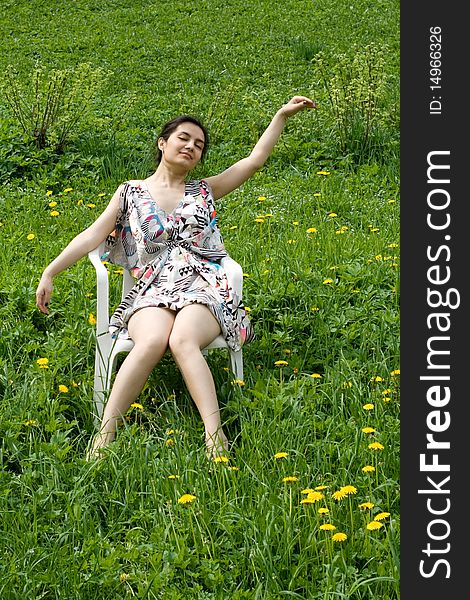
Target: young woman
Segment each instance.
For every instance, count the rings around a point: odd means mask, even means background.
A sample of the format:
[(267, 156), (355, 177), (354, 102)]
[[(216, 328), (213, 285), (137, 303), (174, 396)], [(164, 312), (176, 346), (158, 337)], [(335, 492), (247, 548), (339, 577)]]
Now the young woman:
[(187, 387), (204, 423), (206, 445), (209, 456), (217, 456), (228, 449), (228, 442), (221, 425), (220, 412), (213, 378), (201, 350), (222, 333), (231, 348), (237, 349), (252, 338), (252, 328), (241, 299), (234, 296), (219, 262), (226, 253), (216, 221), (214, 202), (237, 188), (262, 167), (271, 153), (283, 130), (286, 120), (303, 109), (316, 107), (313, 101), (304, 96), (295, 96), (279, 109), (249, 155), (220, 173), (201, 180), (188, 180), (189, 173), (199, 162), (207, 150), (208, 137), (204, 126), (195, 118), (184, 115), (173, 119), (164, 126), (157, 142), (157, 169), (147, 179), (128, 181), (119, 186), (103, 213), (86, 229), (77, 235), (45, 269), (36, 291), (38, 309), (47, 314), (53, 287), (53, 278), (106, 240), (108, 260), (131, 270), (136, 278), (136, 284), (111, 317), (110, 328), (114, 335), (129, 337), (134, 341), (134, 347), (120, 366), (103, 413), (100, 429), (94, 438), (89, 456), (99, 456), (100, 450), (114, 439), (118, 422), (137, 398), (152, 370), (169, 348), (182, 374)]

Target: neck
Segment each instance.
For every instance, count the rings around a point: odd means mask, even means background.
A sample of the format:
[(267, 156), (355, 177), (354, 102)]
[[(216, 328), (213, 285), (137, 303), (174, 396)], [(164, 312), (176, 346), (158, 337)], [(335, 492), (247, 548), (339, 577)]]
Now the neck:
[(155, 171), (148, 179), (152, 180), (160, 185), (171, 188), (181, 187), (185, 184), (188, 172), (185, 170), (176, 169), (164, 164), (162, 160)]

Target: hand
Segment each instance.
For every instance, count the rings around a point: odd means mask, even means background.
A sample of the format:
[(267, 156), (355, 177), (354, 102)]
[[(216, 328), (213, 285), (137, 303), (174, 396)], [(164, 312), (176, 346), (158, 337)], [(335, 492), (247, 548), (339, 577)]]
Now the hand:
[(36, 291), (36, 304), (40, 311), (45, 314), (49, 314), (48, 305), (53, 291), (52, 278), (48, 276), (43, 274), (40, 281)]
[(317, 108), (316, 104), (312, 100), (307, 97), (303, 96), (294, 96), (291, 100), (280, 109), (280, 112), (287, 118), (306, 108)]

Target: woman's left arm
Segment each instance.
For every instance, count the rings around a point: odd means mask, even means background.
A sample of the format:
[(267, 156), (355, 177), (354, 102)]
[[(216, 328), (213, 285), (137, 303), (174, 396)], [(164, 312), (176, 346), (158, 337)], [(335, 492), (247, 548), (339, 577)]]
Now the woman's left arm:
[(294, 96), (289, 102), (281, 107), (276, 113), (268, 127), (261, 136), (251, 152), (249, 156), (238, 161), (218, 175), (212, 176), (205, 179), (212, 189), (215, 200), (220, 198), (237, 188), (253, 175), (256, 171), (262, 168), (280, 137), (288, 118), (300, 111), (307, 108), (316, 108), (315, 102), (304, 96)]

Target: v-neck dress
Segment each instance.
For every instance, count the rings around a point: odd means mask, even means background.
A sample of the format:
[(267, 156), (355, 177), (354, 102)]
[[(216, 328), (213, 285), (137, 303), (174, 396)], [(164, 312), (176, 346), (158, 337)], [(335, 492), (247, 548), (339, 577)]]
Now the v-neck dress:
[(254, 337), (253, 327), (241, 299), (229, 285), (225, 272), (219, 262), (227, 255), (217, 222), (214, 200), (210, 186), (203, 180), (193, 180), (185, 184), (184, 197), (171, 212), (166, 212), (155, 201), (144, 181), (127, 181), (122, 185), (116, 227), (113, 233), (106, 241), (106, 252), (102, 258), (130, 270), (137, 282), (111, 316), (109, 329), (114, 337), (130, 338), (127, 326), (130, 317), (139, 309), (150, 306), (163, 307), (176, 311), (191, 303), (200, 303), (206, 305), (219, 323), (223, 337), (231, 349), (238, 350)]

